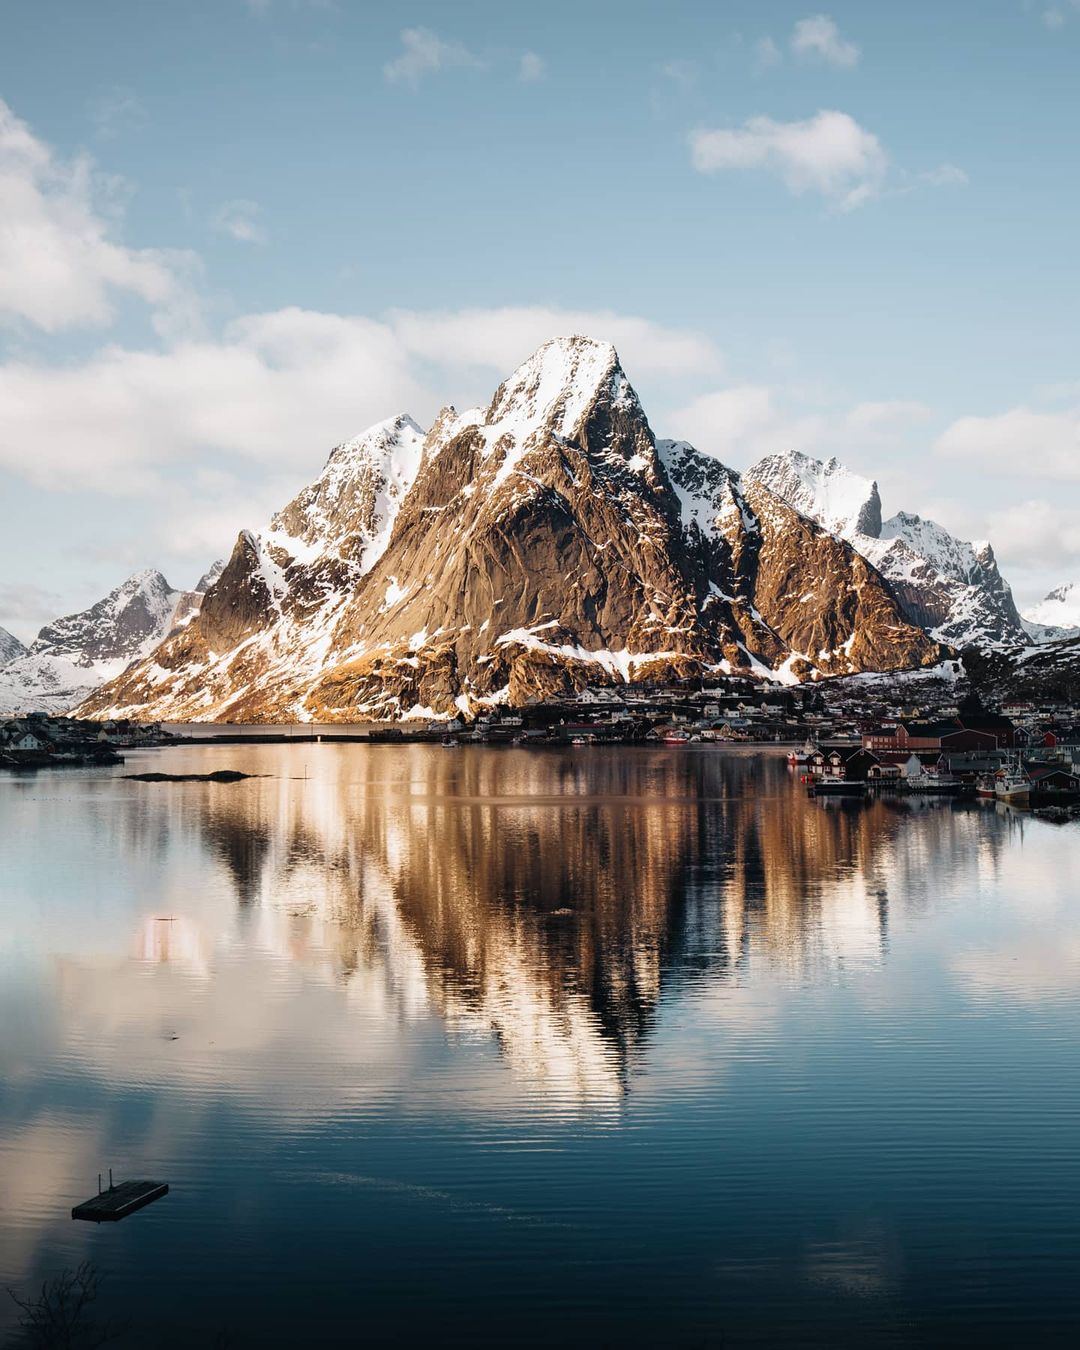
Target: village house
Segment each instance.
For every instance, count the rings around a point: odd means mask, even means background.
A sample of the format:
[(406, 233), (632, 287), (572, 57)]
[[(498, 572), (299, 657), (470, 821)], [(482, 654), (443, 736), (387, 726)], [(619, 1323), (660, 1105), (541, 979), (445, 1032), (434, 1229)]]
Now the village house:
[(1007, 734), (1004, 728), (982, 730), (965, 726), (958, 718), (938, 721), (899, 720), (895, 725), (876, 725), (862, 735), (862, 745), (883, 760), (895, 763), (905, 763), (912, 753), (918, 754), (947, 751), (991, 751), (1000, 748), (1000, 738)]

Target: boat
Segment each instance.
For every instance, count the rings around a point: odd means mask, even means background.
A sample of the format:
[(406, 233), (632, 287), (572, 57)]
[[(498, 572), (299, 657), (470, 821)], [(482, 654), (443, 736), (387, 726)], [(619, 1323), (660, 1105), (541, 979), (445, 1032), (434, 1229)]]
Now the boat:
[(441, 741), (441, 745), (446, 748), (454, 748), (458, 746), (459, 742), (457, 739), (451, 736), (444, 736)]
[(835, 778), (822, 778), (815, 781), (809, 789), (809, 794), (813, 796), (826, 795), (865, 796), (866, 790), (866, 782), (855, 780), (846, 780)]
[(996, 774), (983, 774), (976, 780), (975, 797), (983, 799), (995, 799), (997, 795), (996, 788)]
[(808, 739), (800, 750), (790, 750), (786, 758), (788, 765), (792, 767), (799, 767), (807, 765), (811, 760), (816, 750), (816, 746)]
[(1031, 785), (1029, 778), (1021, 768), (1012, 768), (1004, 771), (998, 775), (995, 785), (995, 797), (999, 801), (1015, 805), (1027, 805), (1030, 799)]
[(691, 738), (689, 733), (683, 730), (677, 729), (672, 729), (664, 732), (662, 739), (665, 744), (670, 745), (681, 745), (689, 743)]

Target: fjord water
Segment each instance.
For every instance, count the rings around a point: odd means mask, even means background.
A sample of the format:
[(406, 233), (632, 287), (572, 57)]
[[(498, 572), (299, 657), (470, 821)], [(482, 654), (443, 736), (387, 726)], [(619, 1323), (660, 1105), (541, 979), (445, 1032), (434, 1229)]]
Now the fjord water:
[[(130, 1345), (971, 1345), (1071, 1344), (1080, 1330), (1080, 900), (1075, 889), (1080, 832), (978, 802), (809, 802), (779, 755), (694, 748), (544, 750), (343, 745), (238, 745), (133, 753), (124, 768), (0, 777), (0, 1285), (26, 1286), (88, 1258), (101, 1274), (98, 1314), (128, 1323)], [(73, 1223), (68, 1215), (111, 1164), (119, 1176), (167, 1180), (169, 1196), (117, 1226)], [(133, 782), (128, 771), (200, 772), (228, 766), (261, 776), (233, 784)]]

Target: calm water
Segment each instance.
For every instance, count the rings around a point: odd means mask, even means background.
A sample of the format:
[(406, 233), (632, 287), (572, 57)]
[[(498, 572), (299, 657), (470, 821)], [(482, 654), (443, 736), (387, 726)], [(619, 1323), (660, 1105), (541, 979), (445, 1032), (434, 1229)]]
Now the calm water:
[[(129, 1320), (133, 1345), (340, 1345), (1066, 1345), (1080, 1336), (1080, 826), (1054, 827), (990, 805), (808, 802), (778, 757), (701, 749), (504, 750), (481, 748), (244, 745), (138, 753), (121, 769), (0, 777), (0, 1286), (38, 1280), (89, 1257), (103, 1276), (99, 1312)], [(167, 1179), (170, 1196), (117, 1226), (76, 1224), (67, 1216), (111, 1163), (119, 1175)], [(175, 771), (238, 767), (264, 776), (234, 785), (133, 783), (120, 775), (148, 766)]]

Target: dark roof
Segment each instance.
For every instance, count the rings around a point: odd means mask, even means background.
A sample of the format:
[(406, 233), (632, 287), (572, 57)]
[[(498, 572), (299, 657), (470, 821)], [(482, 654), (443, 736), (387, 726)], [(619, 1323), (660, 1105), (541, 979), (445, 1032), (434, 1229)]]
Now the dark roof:
[(957, 719), (930, 721), (906, 720), (902, 722), (909, 736), (924, 737), (938, 736), (965, 729)]

